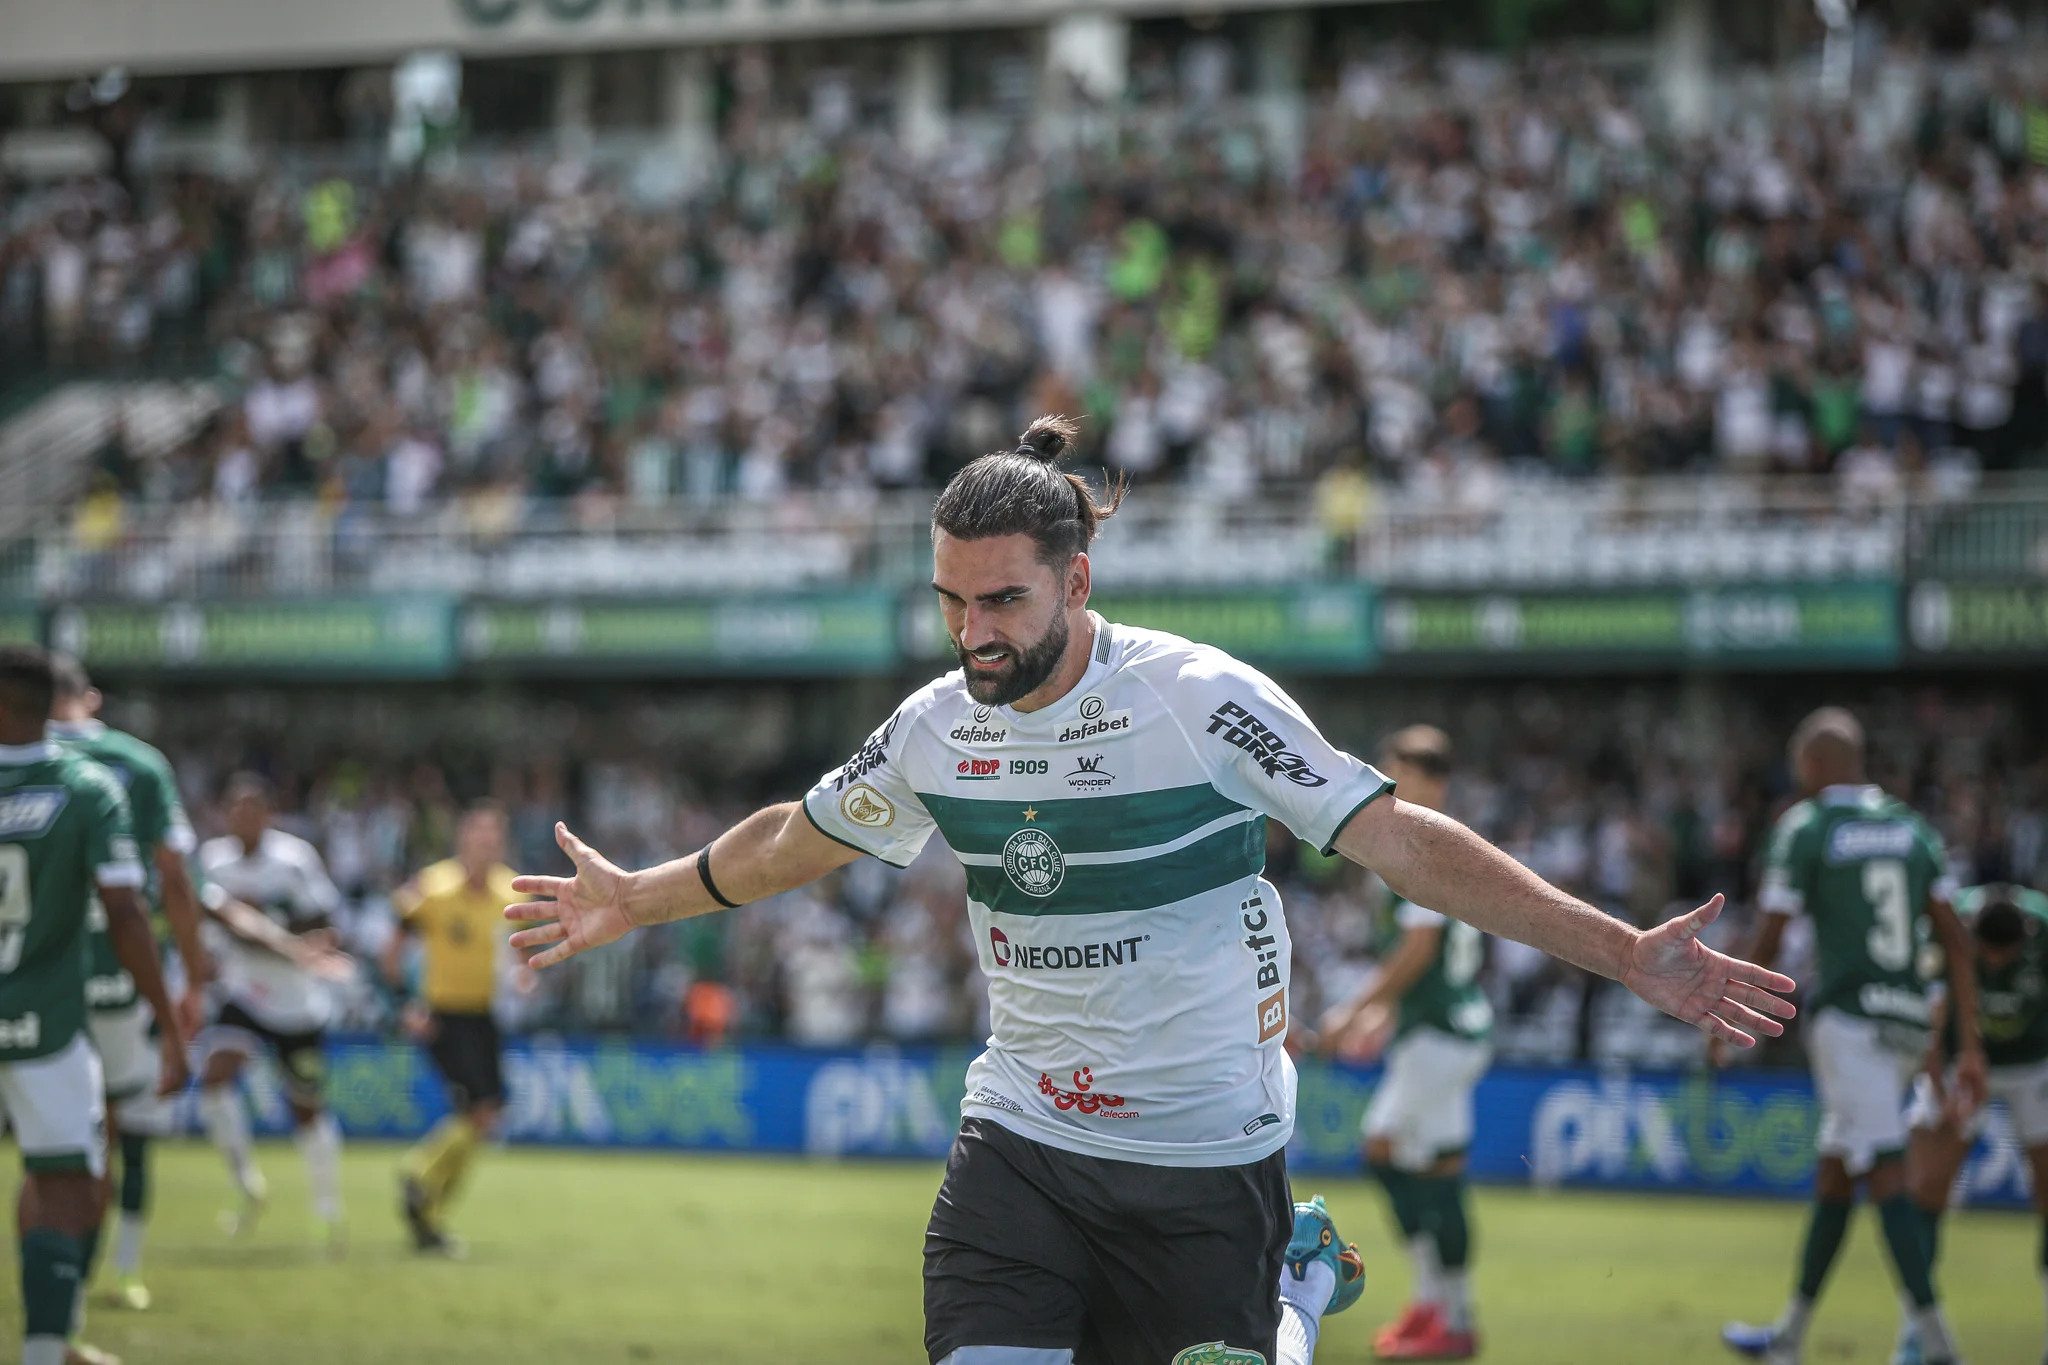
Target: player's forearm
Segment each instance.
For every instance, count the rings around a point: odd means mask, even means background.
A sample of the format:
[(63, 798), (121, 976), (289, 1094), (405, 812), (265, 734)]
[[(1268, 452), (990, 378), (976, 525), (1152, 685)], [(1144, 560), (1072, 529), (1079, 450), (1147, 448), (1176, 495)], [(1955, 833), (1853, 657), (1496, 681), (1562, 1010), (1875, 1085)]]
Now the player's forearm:
[(1386, 798), (1369, 804), (1340, 834), (1336, 851), (1375, 870), (1397, 894), (1494, 935), (1526, 943), (1560, 959), (1618, 980), (1638, 933), (1633, 928), (1548, 884), (1455, 820), (1414, 805)]
[(101, 899), (106, 914), (108, 939), (118, 961), (134, 982), (138, 993), (153, 1008), (160, 1029), (175, 1032), (177, 1023), (162, 975), (155, 944), (145, 912), (132, 888), (101, 888)]
[[(861, 855), (818, 834), (797, 802), (763, 808), (721, 835), (707, 847), (713, 883), (726, 900), (742, 906), (804, 885)], [(624, 902), (627, 917), (636, 925), (645, 926), (689, 918), (727, 908), (713, 897), (698, 866), (699, 854), (694, 854), (627, 875)]]
[(1969, 934), (1950, 905), (1937, 899), (1932, 906), (1934, 929), (1945, 953), (1949, 994), (1949, 1007), (1954, 1013), (1958, 1053), (1981, 1050), (1982, 1045), (1975, 961)]
[(197, 989), (213, 979), (214, 971), (210, 956), (205, 950), (201, 935), (203, 912), (183, 856), (167, 846), (160, 846), (155, 854), (163, 895), (164, 914), (191, 987)]

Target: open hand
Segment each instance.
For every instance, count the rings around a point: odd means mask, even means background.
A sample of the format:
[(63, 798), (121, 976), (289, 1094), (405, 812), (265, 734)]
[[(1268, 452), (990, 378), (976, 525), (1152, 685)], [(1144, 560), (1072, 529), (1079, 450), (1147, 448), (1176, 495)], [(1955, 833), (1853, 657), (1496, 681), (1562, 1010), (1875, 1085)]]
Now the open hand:
[(1620, 982), (1657, 1009), (1703, 1030), (1722, 1043), (1744, 1049), (1755, 1046), (1756, 1034), (1775, 1037), (1785, 1032), (1781, 1020), (1795, 1016), (1796, 1007), (1781, 995), (1796, 988), (1792, 978), (1716, 951), (1699, 942), (1699, 934), (1717, 919), (1725, 900), (1717, 893), (1704, 906), (1638, 935), (1619, 973)]
[(507, 906), (504, 913), (509, 920), (536, 924), (513, 934), (509, 942), (516, 949), (546, 948), (526, 961), (531, 968), (552, 966), (582, 951), (615, 941), (638, 926), (627, 916), (624, 899), (627, 874), (604, 858), (558, 822), (555, 828), (557, 842), (573, 862), (577, 874), (572, 878), (532, 875), (516, 877), (512, 884), (515, 891), (543, 898)]

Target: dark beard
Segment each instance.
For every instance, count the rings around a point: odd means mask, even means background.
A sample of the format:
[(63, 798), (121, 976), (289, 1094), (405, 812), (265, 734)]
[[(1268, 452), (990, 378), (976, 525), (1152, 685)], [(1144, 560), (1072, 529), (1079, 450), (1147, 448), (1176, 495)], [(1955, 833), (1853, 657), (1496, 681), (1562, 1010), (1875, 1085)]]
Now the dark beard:
[(1023, 698), (1044, 684), (1057, 669), (1067, 647), (1070, 634), (1066, 614), (1061, 611), (1039, 641), (1020, 653), (1012, 649), (1008, 671), (995, 674), (979, 672), (971, 666), (969, 651), (956, 642), (955, 648), (962, 665), (967, 691), (976, 702), (986, 705), (1009, 705)]

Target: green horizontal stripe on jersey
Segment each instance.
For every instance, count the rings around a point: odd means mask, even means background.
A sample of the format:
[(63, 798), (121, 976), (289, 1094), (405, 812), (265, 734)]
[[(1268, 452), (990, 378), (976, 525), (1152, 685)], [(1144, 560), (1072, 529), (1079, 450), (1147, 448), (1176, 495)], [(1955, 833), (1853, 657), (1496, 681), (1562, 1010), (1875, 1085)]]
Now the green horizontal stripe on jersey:
[(1007, 840), (1019, 829), (1036, 828), (1048, 834), (1064, 853), (1118, 852), (1164, 844), (1222, 817), (1250, 809), (1228, 799), (1207, 783), (1155, 791), (1071, 799), (1027, 800), (1016, 798), (993, 800), (923, 793), (917, 794), (956, 853), (1000, 855)]
[(1173, 852), (1122, 863), (1065, 866), (1061, 881), (1051, 896), (1029, 896), (1010, 881), (1001, 866), (965, 865), (969, 898), (996, 912), (1028, 916), (1105, 914), (1147, 909), (1184, 900), (1261, 872), (1265, 864), (1266, 817), (1258, 816), (1207, 836)]

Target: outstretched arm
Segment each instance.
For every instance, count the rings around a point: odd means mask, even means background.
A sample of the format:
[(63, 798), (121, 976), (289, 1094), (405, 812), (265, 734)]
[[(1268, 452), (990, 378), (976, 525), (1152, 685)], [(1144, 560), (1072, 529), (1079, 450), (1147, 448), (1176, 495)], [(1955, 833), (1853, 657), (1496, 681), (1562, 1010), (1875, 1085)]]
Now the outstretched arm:
[(541, 898), (506, 907), (507, 919), (537, 924), (510, 936), (515, 949), (545, 948), (527, 961), (534, 967), (552, 966), (584, 950), (617, 940), (633, 929), (688, 918), (726, 908), (713, 898), (698, 863), (708, 856), (714, 884), (727, 901), (740, 905), (799, 887), (865, 855), (818, 832), (798, 802), (764, 808), (718, 837), (704, 851), (637, 872), (626, 872), (608, 861), (558, 822), (556, 839), (575, 865), (574, 877), (522, 876), (513, 881), (514, 890)]
[(1697, 935), (1719, 915), (1723, 899), (1717, 894), (1704, 907), (1642, 932), (1549, 885), (1458, 822), (1421, 807), (1389, 797), (1370, 802), (1349, 821), (1336, 840), (1335, 851), (1376, 871), (1399, 895), (1496, 935), (1527, 943), (1559, 958), (1618, 981), (1657, 1008), (1738, 1047), (1754, 1046), (1755, 1034), (1778, 1036), (1795, 1006), (1773, 993), (1793, 990), (1790, 978), (1704, 947)]

